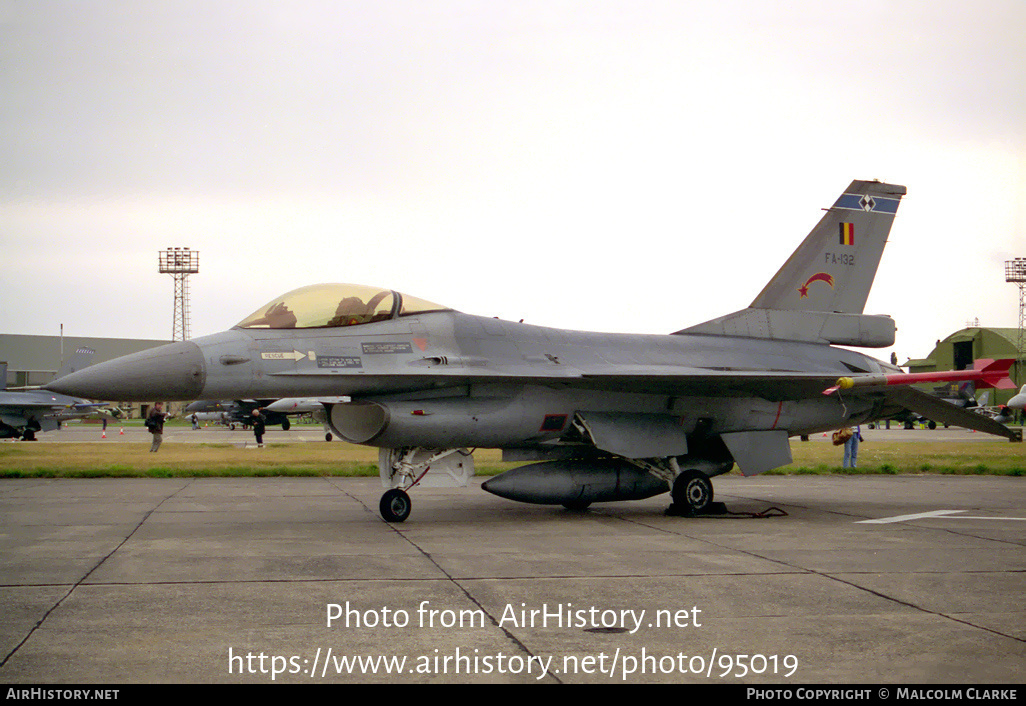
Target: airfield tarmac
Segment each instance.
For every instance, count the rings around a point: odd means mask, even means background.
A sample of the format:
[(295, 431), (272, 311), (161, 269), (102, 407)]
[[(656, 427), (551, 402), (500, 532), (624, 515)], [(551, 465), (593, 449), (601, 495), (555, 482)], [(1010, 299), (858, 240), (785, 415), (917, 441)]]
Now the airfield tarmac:
[[(471, 487), (453, 490), (414, 490), (412, 517), (402, 525), (387, 525), (376, 514), (381, 482), (374, 478), (19, 479), (0, 482), (0, 683), (302, 682), (701, 683), (1022, 683), (1026, 667), (1026, 487), (1022, 478), (982, 476), (732, 476), (716, 479), (716, 494), (734, 513), (780, 508), (787, 516), (666, 517), (667, 495), (639, 502), (607, 504), (582, 513), (509, 502)], [(83, 426), (40, 437), (55, 443), (100, 430)], [(319, 426), (268, 436), (324, 440)], [(955, 429), (917, 432), (874, 430), (869, 434), (914, 435), (969, 434)], [(213, 435), (170, 428), (166, 443)], [(107, 444), (133, 437), (109, 426)], [(223, 431), (227, 438), (253, 439), (250, 433)]]

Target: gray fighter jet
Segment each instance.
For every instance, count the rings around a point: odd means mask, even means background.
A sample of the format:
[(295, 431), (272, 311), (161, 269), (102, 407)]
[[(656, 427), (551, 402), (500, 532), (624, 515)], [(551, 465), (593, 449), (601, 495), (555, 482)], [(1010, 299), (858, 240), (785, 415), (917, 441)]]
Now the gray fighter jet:
[(221, 413), (234, 430), (235, 425), (246, 426), (251, 424), (253, 410), (258, 409), (264, 410), (265, 425), (272, 426), (280, 425), (283, 431), (288, 431), (291, 427), (291, 423), (286, 414), (274, 410), (269, 412), (265, 410), (267, 406), (277, 400), (272, 399), (266, 400), (242, 399), (238, 400), (199, 400), (191, 403), (183, 409), (183, 414), (187, 419), (192, 413), (200, 414)]
[(670, 490), (675, 513), (692, 514), (708, 510), (714, 495), (710, 478), (737, 466), (748, 476), (791, 463), (789, 438), (885, 418), (910, 408), (934, 419), (1014, 438), (1020, 436), (1000, 424), (900, 384), (900, 368), (835, 345), (874, 347), (893, 346), (896, 325), (890, 317), (862, 314), (904, 187), (877, 182), (853, 181), (748, 308), (668, 335), (612, 334), (545, 328), (470, 315), (391, 290), (349, 285), (313, 285), (279, 296), (226, 332), (160, 347), (92, 367), (54, 383), (50, 389), (105, 399), (129, 400), (349, 396), (349, 402), (324, 404), (333, 431), (345, 441), (379, 447), (379, 468), (387, 490), (379, 506), (386, 521), (404, 521), (410, 512), (409, 489), (417, 485), (465, 485), (473, 473), (472, 447), (502, 448), (506, 460), (535, 461), (485, 481), (483, 489), (513, 500), (583, 508), (593, 502), (640, 499)]
[[(0, 365), (0, 438), (20, 438), (25, 441), (34, 441), (36, 433), (56, 430), (64, 421), (102, 413), (108, 405), (39, 389), (31, 390), (6, 390), (7, 363), (3, 361)], [(57, 374), (58, 378), (89, 366), (95, 352), (87, 348), (79, 348)]]

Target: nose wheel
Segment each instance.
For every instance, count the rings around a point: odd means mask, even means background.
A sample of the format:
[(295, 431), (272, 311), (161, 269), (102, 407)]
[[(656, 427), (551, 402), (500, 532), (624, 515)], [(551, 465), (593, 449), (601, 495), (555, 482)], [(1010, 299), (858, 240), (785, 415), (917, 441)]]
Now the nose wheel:
[(409, 495), (402, 489), (394, 488), (385, 492), (382, 496), (379, 505), (379, 510), (382, 518), (389, 522), (396, 523), (405, 521), (408, 517), (411, 511), (412, 505)]

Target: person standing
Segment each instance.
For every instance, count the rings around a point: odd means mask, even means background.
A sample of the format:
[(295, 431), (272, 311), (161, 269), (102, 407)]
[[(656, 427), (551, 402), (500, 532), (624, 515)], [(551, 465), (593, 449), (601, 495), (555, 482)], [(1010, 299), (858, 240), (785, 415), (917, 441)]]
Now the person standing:
[(844, 444), (844, 448), (843, 467), (848, 468), (857, 468), (857, 457), (859, 444), (862, 440), (861, 433), (861, 428), (859, 424), (853, 431), (851, 437), (846, 440)]
[(259, 409), (254, 409), (252, 412), (252, 419), (251, 421), (255, 437), (258, 447), (263, 447), (263, 435), (265, 431), (265, 417), (261, 414)]
[(169, 417), (163, 411), (161, 402), (155, 402), (146, 420), (145, 424), (147, 429), (152, 435), (152, 442), (150, 452), (157, 452), (162, 442), (164, 421)]

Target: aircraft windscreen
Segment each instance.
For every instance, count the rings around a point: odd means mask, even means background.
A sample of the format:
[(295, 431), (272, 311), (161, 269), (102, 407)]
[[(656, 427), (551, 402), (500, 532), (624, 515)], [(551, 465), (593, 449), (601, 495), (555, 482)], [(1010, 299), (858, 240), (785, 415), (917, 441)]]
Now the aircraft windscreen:
[(401, 294), (401, 306), (399, 314), (401, 316), (438, 311), (444, 311), (449, 310), (449, 308), (417, 297), (413, 297), (405, 294)]
[(396, 292), (367, 286), (346, 284), (318, 284), (297, 289), (278, 297), (262, 307), (238, 324), (239, 328), (287, 329), (342, 327), (387, 320), (397, 315), (443, 310), (447, 308), (426, 301), (410, 297), (410, 308), (405, 305), (397, 312), (397, 299), (401, 297)]

